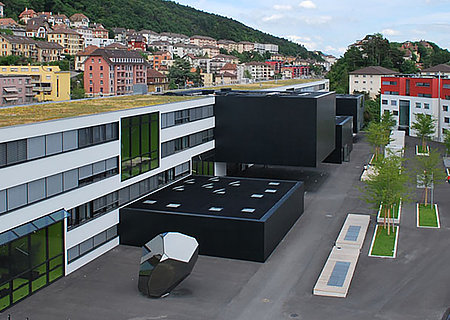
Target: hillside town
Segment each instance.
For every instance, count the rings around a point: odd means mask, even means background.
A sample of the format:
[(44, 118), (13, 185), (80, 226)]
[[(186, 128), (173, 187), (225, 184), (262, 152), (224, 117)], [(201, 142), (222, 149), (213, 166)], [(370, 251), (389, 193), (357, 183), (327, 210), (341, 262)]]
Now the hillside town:
[[(77, 84), (82, 86), (86, 97), (122, 95), (135, 93), (162, 92), (167, 90), (198, 86), (207, 87), (218, 85), (228, 85), (276, 79), (309, 78), (318, 71), (328, 71), (336, 60), (334, 56), (316, 53), (322, 57), (321, 61), (308, 60), (280, 54), (278, 46), (270, 43), (238, 42), (226, 39), (217, 40), (211, 37), (200, 35), (187, 36), (183, 34), (119, 28), (106, 29), (103, 25), (92, 21), (82, 13), (76, 13), (69, 17), (51, 12), (37, 12), (30, 8), (26, 8), (20, 13), (18, 21), (3, 15), (4, 4), (0, 2), (0, 38), (1, 46), (0, 57), (19, 56), (27, 59), (29, 66), (16, 66), (10, 65), (2, 67), (1, 74), (5, 79), (4, 84), (11, 86), (21, 83), (28, 83), (30, 88), (26, 91), (18, 89), (2, 94), (2, 106), (26, 104), (37, 101), (63, 101), (71, 99), (71, 88), (70, 79), (78, 75)], [(180, 59), (188, 62), (188, 74), (198, 75), (197, 82), (188, 77), (174, 83), (170, 82), (169, 74), (172, 66)], [(57, 63), (63, 60), (69, 60), (69, 70), (62, 70)], [(247, 54), (246, 62), (234, 55)]]

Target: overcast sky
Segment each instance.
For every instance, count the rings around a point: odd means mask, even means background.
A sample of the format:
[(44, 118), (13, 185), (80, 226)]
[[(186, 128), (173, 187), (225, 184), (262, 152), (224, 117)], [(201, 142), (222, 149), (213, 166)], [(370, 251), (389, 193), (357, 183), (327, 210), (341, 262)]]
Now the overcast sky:
[(391, 41), (419, 40), (423, 39), (431, 41), (446, 49), (450, 49), (450, 0), (371, 0), (361, 1), (339, 0), (239, 0), (177, 0), (177, 2), (186, 5), (205, 11), (218, 14), (235, 19), (253, 28), (303, 44), (310, 50), (318, 50), (338, 56), (344, 53), (348, 45), (368, 34), (381, 33)]

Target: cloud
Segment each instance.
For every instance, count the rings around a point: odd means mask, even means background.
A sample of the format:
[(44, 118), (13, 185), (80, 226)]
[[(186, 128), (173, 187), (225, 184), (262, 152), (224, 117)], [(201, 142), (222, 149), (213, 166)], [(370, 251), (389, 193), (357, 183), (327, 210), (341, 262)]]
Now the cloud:
[(316, 6), (313, 1), (308, 0), (304, 0), (306, 1), (302, 1), (299, 5), (300, 7), (308, 9), (312, 9), (316, 8)]
[(382, 30), (382, 34), (386, 36), (393, 36), (402, 34), (400, 32), (400, 31), (392, 29), (387, 28)]
[(272, 7), (276, 10), (292, 10), (292, 6), (290, 5), (275, 5)]
[(305, 23), (309, 25), (316, 25), (325, 24), (332, 20), (332, 17), (330, 16), (303, 16), (299, 18)]
[(284, 17), (283, 16), (282, 14), (273, 14), (273, 15), (265, 17), (262, 18), (263, 21), (266, 22), (278, 20)]
[(318, 46), (318, 43), (314, 42), (310, 37), (299, 36), (295, 35), (288, 35), (284, 37), (296, 43), (303, 45), (309, 50), (317, 50)]

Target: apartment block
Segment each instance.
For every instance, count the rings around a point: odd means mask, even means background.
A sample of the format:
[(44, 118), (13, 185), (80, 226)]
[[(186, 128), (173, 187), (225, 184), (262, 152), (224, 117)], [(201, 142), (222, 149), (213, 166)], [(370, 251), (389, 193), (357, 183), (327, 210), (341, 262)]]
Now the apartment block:
[(244, 73), (246, 69), (250, 74), (251, 75), (251, 79), (255, 81), (268, 80), (274, 75), (274, 70), (268, 65), (263, 62), (249, 62), (244, 64)]
[(4, 75), (0, 74), (0, 96), (1, 106), (6, 106), (26, 104), (32, 103), (34, 100), (35, 92), (33, 92), (33, 85), (31, 82), (31, 77), (24, 75)]
[(56, 42), (64, 48), (63, 51), (64, 54), (75, 55), (84, 49), (84, 40), (82, 36), (77, 32), (71, 29), (65, 28), (61, 28), (48, 32), (48, 42)]
[(349, 94), (358, 93), (367, 93), (369, 97), (373, 99), (380, 93), (381, 87), (381, 78), (384, 76), (388, 76), (398, 74), (398, 72), (383, 67), (377, 66), (372, 66), (349, 72)]
[(443, 138), (443, 132), (450, 129), (450, 113), (449, 109), (450, 103), (450, 79), (446, 77), (426, 76), (394, 76), (390, 77), (382, 77), (381, 81), (381, 112), (390, 111), (393, 115), (397, 122), (398, 128), (406, 131), (412, 135), (417, 134), (411, 127), (415, 120), (415, 114), (430, 114), (436, 121), (434, 138), (441, 142)]
[(97, 49), (90, 54), (85, 61), (84, 84), (85, 90), (88, 95), (120, 95), (133, 93), (135, 86), (147, 87), (147, 64), (143, 57), (138, 52), (123, 50), (119, 50)]
[(31, 84), (33, 84), (33, 91), (36, 95), (35, 98), (39, 101), (64, 101), (70, 99), (70, 72), (66, 71), (61, 71), (58, 66), (0, 66), (0, 74), (16, 76), (16, 75), (29, 76), (31, 77)]

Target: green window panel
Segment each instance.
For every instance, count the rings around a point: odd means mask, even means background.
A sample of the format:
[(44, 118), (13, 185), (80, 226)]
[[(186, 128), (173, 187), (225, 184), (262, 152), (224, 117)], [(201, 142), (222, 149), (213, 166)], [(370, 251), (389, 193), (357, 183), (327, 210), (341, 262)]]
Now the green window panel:
[(43, 264), (47, 259), (46, 233), (46, 229), (41, 229), (41, 230), (35, 232), (35, 233), (31, 234), (31, 265), (33, 266), (37, 266)]
[(59, 256), (59, 257), (53, 259), (49, 261), (49, 269), (52, 270), (56, 267), (62, 265), (64, 263), (63, 258), (63, 256)]
[(49, 282), (52, 282), (58, 279), (63, 276), (63, 267), (61, 266), (49, 272)]
[(63, 242), (60, 240), (63, 239), (63, 228), (62, 221), (59, 222), (54, 224), (48, 227), (48, 239), (49, 259), (50, 259), (59, 255), (63, 254)]
[(46, 274), (32, 281), (32, 292), (34, 292), (45, 286), (47, 283), (47, 276)]
[(121, 120), (121, 175), (122, 181), (159, 167), (159, 114), (157, 113), (143, 115), (125, 118)]
[(24, 298), (30, 294), (29, 290), (29, 286), (27, 285), (25, 285), (18, 289), (14, 291), (13, 291), (12, 295), (13, 299), (13, 303), (15, 303)]

